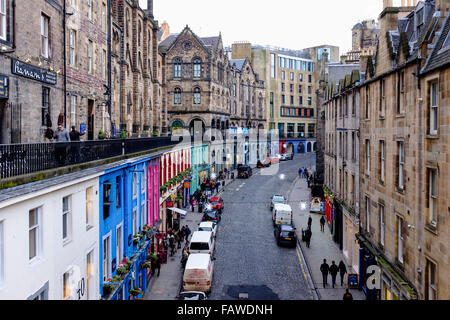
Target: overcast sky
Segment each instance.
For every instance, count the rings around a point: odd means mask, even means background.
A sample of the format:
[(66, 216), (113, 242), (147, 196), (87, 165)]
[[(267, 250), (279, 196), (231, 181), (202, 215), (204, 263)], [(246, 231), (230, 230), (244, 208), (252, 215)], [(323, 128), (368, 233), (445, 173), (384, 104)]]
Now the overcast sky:
[[(154, 0), (154, 17), (161, 24), (165, 19), (170, 26), (171, 33), (179, 33), (187, 24), (198, 36), (215, 36), (221, 32), (225, 47), (236, 41), (249, 41), (253, 44), (271, 45), (295, 49), (300, 49), (324, 44), (339, 45), (341, 54), (351, 49), (351, 28), (359, 21), (366, 19), (376, 19), (382, 10), (382, 0), (223, 0)], [(147, 9), (147, 0), (139, 0), (143, 9)]]

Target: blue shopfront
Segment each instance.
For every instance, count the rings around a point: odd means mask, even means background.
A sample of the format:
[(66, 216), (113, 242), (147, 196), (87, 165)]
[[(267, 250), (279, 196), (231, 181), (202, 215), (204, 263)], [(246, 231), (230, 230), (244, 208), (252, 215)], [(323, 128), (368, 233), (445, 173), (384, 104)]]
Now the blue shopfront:
[(149, 259), (152, 252), (152, 238), (154, 230), (150, 226), (148, 206), (148, 193), (152, 194), (152, 186), (148, 186), (147, 174), (152, 171), (149, 166), (158, 165), (159, 161), (154, 161), (155, 158), (146, 157), (132, 162), (127, 162), (108, 170), (100, 179), (100, 246), (99, 251), (100, 271), (100, 292), (102, 299), (113, 300), (123, 300), (142, 299), (148, 284), (151, 274), (150, 270), (151, 264)]

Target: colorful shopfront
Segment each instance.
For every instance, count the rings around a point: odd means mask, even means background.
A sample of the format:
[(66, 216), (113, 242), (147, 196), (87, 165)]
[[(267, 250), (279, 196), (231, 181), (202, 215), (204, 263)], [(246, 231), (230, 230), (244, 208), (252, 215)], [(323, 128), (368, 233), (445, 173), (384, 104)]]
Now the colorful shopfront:
[(100, 178), (99, 190), (100, 194), (100, 245), (99, 249), (100, 273), (100, 292), (102, 299), (113, 300), (129, 300), (142, 298), (146, 289), (151, 275), (150, 270), (151, 264), (149, 258), (153, 250), (152, 246), (155, 230), (159, 221), (158, 207), (159, 189), (159, 156), (144, 156), (134, 159), (120, 162), (114, 167), (106, 171)]
[(209, 153), (209, 144), (203, 144), (199, 145), (195, 145), (191, 147), (191, 173), (190, 194), (193, 195), (198, 189), (199, 191), (202, 181), (208, 178), (210, 174)]

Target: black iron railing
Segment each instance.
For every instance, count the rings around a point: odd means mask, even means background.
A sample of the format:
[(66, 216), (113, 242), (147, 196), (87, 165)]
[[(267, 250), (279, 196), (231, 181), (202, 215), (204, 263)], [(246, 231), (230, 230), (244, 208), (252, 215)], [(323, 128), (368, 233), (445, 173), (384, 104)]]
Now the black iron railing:
[(103, 140), (72, 142), (44, 143), (18, 144), (0, 145), (0, 179), (12, 178), (13, 177), (71, 165), (78, 164), (130, 154), (146, 151), (166, 146), (174, 145), (178, 143), (177, 141), (171, 141), (171, 137), (154, 137), (154, 138)]

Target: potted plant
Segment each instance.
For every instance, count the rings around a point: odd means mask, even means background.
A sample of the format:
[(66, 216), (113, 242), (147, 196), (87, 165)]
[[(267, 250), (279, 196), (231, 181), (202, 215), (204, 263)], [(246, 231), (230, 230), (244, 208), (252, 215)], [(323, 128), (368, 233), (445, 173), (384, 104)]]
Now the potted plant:
[(140, 243), (142, 236), (140, 234), (136, 234), (135, 236), (134, 234), (133, 241), (134, 245), (136, 245)]
[(117, 269), (117, 274), (122, 276), (123, 275), (127, 274), (129, 270), (127, 265), (125, 264), (120, 264)]
[(143, 268), (150, 269), (151, 267), (151, 260), (148, 260), (144, 262), (141, 264), (141, 269), (145, 269)]
[(98, 134), (98, 138), (99, 140), (103, 140), (107, 138), (106, 133), (101, 129), (100, 129)]
[(158, 130), (154, 129), (156, 130), (154, 130), (152, 135), (154, 136), (152, 137), (157, 137), (158, 135)]
[(119, 135), (120, 140), (121, 139), (125, 139), (127, 138), (127, 134), (125, 130), (122, 129)]
[[(113, 279), (109, 278), (106, 282), (108, 283), (103, 284), (103, 296), (106, 296), (110, 294), (117, 286), (117, 285), (112, 283), (113, 281)], [(111, 284), (108, 284), (109, 283)]]
[(144, 294), (142, 290), (139, 288), (135, 287), (134, 289), (129, 290), (129, 292), (132, 296), (136, 297), (134, 296), (142, 295)]

